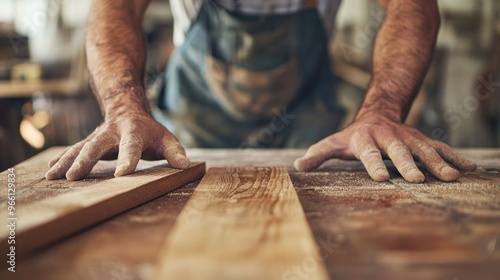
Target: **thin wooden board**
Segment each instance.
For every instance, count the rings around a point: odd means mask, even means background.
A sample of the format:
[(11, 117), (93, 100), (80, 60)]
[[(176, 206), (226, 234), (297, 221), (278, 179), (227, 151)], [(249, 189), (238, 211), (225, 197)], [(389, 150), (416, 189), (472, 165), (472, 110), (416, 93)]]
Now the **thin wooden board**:
[[(15, 232), (16, 248), (16, 255), (24, 255), (48, 244), (137, 206), (167, 193), (202, 177), (205, 172), (205, 162), (200, 163), (192, 163), (190, 167), (184, 170), (174, 169), (165, 164), (148, 168), (128, 176), (102, 180), (95, 180), (87, 186), (81, 185), (68, 189), (61, 194), (38, 200), (30, 198), (26, 201), (21, 199), (20, 207), (16, 207), (15, 217), (18, 218)], [(0, 250), (6, 253), (11, 245), (7, 243), (9, 232), (9, 228), (5, 226), (0, 228)], [(36, 196), (36, 184), (28, 187), (24, 184), (19, 186), (18, 190), (29, 191), (30, 196)], [(65, 180), (51, 181), (39, 180), (41, 194), (45, 183), (58, 181), (55, 185), (67, 182), (68, 186), (73, 184)], [(7, 210), (0, 214), (6, 220)], [(1, 178), (7, 178), (6, 174), (2, 174)], [(23, 197), (23, 191), (18, 195)], [(37, 161), (37, 157), (32, 161)], [(5, 258), (5, 253), (1, 259)], [(2, 200), (6, 198), (2, 196)]]
[(186, 280), (197, 279), (301, 279), (327, 279), (326, 270), (318, 253), (318, 249), (287, 171), (285, 167), (261, 167), (257, 168), (210, 168), (179, 216), (175, 225), (160, 256), (156, 279), (182, 279)]

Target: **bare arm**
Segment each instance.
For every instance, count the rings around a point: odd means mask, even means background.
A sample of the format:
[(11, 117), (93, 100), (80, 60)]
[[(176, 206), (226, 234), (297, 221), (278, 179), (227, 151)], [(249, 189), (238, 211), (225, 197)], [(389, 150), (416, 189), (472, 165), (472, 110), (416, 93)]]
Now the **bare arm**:
[[(88, 65), (93, 81), (93, 85), (95, 93), (101, 103), (101, 107), (106, 118), (113, 117), (132, 110), (143, 113), (149, 111), (143, 90), (143, 75), (145, 64), (146, 53), (141, 22), (146, 8), (150, 0), (118, 1), (93, 1), (89, 18), (86, 47), (87, 53)], [(124, 107), (126, 103), (128, 108)]]
[(330, 158), (357, 159), (361, 160), (373, 180), (384, 181), (390, 178), (388, 171), (381, 158), (388, 156), (405, 179), (410, 182), (423, 182), (425, 178), (423, 173), (417, 168), (414, 159), (421, 161), (433, 175), (444, 181), (453, 181), (459, 177), (459, 172), (447, 164), (447, 162), (461, 169), (468, 170), (475, 170), (475, 164), (467, 160), (443, 143), (428, 138), (415, 129), (403, 124), (413, 100), (418, 91), (431, 60), (439, 26), (439, 14), (436, 0), (387, 0), (379, 2), (386, 12), (386, 16), (377, 36), (373, 54), (373, 75), (364, 101), (353, 123), (340, 132), (330, 136), (310, 147), (305, 156), (294, 162), (298, 170), (311, 170)]
[(386, 12), (386, 16), (377, 36), (373, 54), (373, 76), (364, 102), (358, 114), (358, 118), (368, 113), (382, 110), (385, 116), (398, 121), (404, 121), (410, 108), (412, 102), (420, 87), (431, 60), (440, 23), (439, 11), (435, 0), (414, 1), (402, 0), (386, 0), (379, 2)]
[(151, 159), (159, 159), (166, 158), (173, 167), (182, 168), (187, 167), (189, 163), (184, 150), (175, 137), (164, 127), (151, 118), (143, 84), (143, 77), (146, 54), (141, 23), (143, 15), (149, 0), (118, 1), (114, 0), (93, 1), (89, 19), (87, 39), (87, 49), (88, 65), (92, 78), (93, 89), (100, 103), (105, 122), (84, 140), (66, 149), (49, 163), (50, 170), (46, 174), (46, 179), (57, 179), (65, 177), (69, 180), (78, 180), (88, 175), (99, 159), (118, 158), (115, 176), (121, 176), (134, 172), (140, 158)]

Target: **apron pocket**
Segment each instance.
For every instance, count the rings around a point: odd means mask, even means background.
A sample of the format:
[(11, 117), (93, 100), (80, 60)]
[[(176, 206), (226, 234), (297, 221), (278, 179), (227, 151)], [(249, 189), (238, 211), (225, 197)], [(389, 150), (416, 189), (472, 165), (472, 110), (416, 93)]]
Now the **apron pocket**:
[(267, 119), (273, 115), (273, 109), (278, 109), (287, 105), (296, 97), (298, 81), (297, 72), (297, 64), (296, 60), (292, 60), (285, 64), (271, 70), (263, 71), (251, 71), (235, 65), (227, 64), (220, 60), (208, 55), (206, 59), (206, 72), (208, 83), (220, 104), (228, 114), (238, 120), (246, 121), (250, 120)]

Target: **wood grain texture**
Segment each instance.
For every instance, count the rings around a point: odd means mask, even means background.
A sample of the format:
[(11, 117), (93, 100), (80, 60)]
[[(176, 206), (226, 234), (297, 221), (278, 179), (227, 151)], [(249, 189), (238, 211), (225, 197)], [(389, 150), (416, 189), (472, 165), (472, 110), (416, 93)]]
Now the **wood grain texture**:
[[(379, 183), (371, 181), (360, 161), (331, 160), (313, 172), (296, 172), (293, 168), (294, 159), (304, 154), (306, 150), (253, 150), (187, 149), (191, 161), (205, 161), (208, 167), (233, 167), (286, 166), (316, 241), (321, 248), (319, 253), (327, 268), (331, 279), (418, 280), (422, 279), (451, 280), (497, 280), (500, 273), (500, 168), (500, 149), (463, 149), (459, 151), (476, 162), (480, 168), (474, 172), (463, 173), (457, 182), (443, 184), (426, 171), (427, 180), (422, 184), (407, 184), (387, 160), (392, 178), (389, 182)], [(19, 264), (19, 269), (14, 275), (4, 269), (0, 270), (0, 279), (52, 280), (127, 279), (149, 280), (153, 278), (163, 242), (170, 234), (179, 214), (198, 185), (196, 181), (61, 241), (38, 252)], [(48, 159), (60, 151), (55, 149), (36, 157), (36, 161), (28, 161), (16, 166), (19, 192), (18, 202), (22, 205), (92, 185), (113, 177), (114, 162), (100, 162), (88, 179), (75, 182), (42, 180)], [(141, 170), (164, 162), (141, 162)], [(296, 272), (297, 279), (307, 279), (299, 276), (308, 266), (301, 266)], [(0, 204), (0, 215), (5, 208)], [(5, 182), (5, 177), (0, 177), (0, 182)], [(1, 195), (6, 188), (0, 188)]]
[[(26, 186), (21, 182), (17, 189), (16, 217), (18, 218), (16, 232), (16, 255), (24, 255), (50, 243), (144, 203), (198, 179), (202, 177), (205, 171), (205, 163), (193, 163), (190, 167), (184, 170), (174, 169), (164, 164), (143, 169), (132, 175), (121, 177), (94, 181), (86, 186), (78, 183), (79, 187), (70, 187), (59, 193), (39, 200), (35, 197), (44, 195), (43, 187), (46, 182), (57, 182), (40, 179), (38, 184)], [(0, 249), (5, 253), (9, 245), (7, 239), (10, 230), (5, 226), (0, 228)], [(16, 176), (28, 176), (22, 166), (18, 166)], [(7, 218), (7, 209), (3, 207), (0, 216), (4, 222)], [(0, 197), (0, 203), (6, 207), (6, 195), (3, 191)], [(35, 157), (32, 164), (45, 157)], [(5, 171), (0, 178), (6, 178)], [(43, 172), (36, 175), (43, 178)], [(59, 183), (69, 182), (60, 179)], [(37, 186), (40, 191), (37, 196)], [(29, 161), (23, 165), (30, 165)]]
[(211, 168), (196, 189), (191, 198), (179, 216), (160, 258), (156, 279), (212, 279), (216, 280), (231, 279), (295, 279), (295, 269), (307, 266), (306, 273), (307, 279), (327, 279), (326, 272), (318, 254), (318, 250), (287, 171), (284, 167), (257, 168)]

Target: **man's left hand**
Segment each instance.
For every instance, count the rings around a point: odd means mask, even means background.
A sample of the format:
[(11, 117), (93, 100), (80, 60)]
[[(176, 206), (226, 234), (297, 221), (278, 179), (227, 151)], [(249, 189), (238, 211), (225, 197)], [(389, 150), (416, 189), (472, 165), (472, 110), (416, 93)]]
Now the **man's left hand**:
[(460, 175), (457, 169), (471, 171), (476, 169), (476, 164), (468, 160), (444, 143), (428, 138), (416, 129), (400, 122), (395, 121), (378, 114), (370, 114), (357, 119), (345, 129), (326, 138), (310, 147), (305, 155), (295, 161), (295, 168), (300, 171), (309, 171), (319, 166), (327, 160), (332, 158), (351, 159), (356, 159), (362, 162), (371, 178), (376, 181), (388, 181), (390, 177), (382, 158), (389, 158), (407, 182), (420, 183), (425, 180), (425, 176), (418, 168), (414, 160), (420, 161), (434, 176), (443, 181), (456, 181)]

